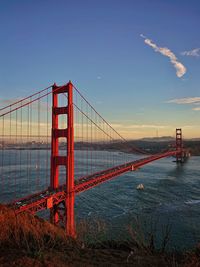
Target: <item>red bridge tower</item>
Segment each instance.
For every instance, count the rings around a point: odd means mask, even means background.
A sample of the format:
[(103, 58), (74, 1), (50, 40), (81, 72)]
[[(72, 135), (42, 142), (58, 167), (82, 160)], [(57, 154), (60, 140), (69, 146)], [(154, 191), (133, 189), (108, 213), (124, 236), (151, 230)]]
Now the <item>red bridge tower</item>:
[[(66, 197), (65, 201), (59, 204), (54, 204), (51, 210), (51, 220), (54, 224), (58, 224), (60, 221), (64, 222), (66, 228), (66, 232), (68, 236), (75, 237), (75, 229), (74, 206), (75, 197), (74, 190), (74, 143), (73, 104), (73, 86), (71, 82), (66, 85), (58, 87), (55, 83), (52, 88), (52, 129), (51, 152), (51, 176), (50, 185), (51, 189), (56, 190), (59, 186), (59, 166), (64, 166), (66, 169)], [(62, 156), (59, 153), (59, 138), (66, 138), (66, 155)], [(58, 94), (67, 94), (67, 106), (59, 107), (58, 102)], [(66, 115), (67, 129), (59, 129), (59, 115)], [(64, 211), (64, 215), (63, 217), (62, 211)], [(62, 203), (63, 207), (60, 207)]]
[(176, 162), (179, 163), (183, 163), (184, 161), (183, 143), (182, 136), (182, 130), (181, 128), (177, 128), (176, 131), (176, 150), (179, 151), (176, 155)]

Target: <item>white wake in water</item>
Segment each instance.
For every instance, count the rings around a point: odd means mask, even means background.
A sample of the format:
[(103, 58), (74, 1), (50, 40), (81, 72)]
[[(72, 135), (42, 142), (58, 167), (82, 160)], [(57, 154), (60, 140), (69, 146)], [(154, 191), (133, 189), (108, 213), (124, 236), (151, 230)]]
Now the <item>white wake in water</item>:
[(183, 202), (188, 205), (200, 204), (200, 200), (189, 200), (187, 201)]

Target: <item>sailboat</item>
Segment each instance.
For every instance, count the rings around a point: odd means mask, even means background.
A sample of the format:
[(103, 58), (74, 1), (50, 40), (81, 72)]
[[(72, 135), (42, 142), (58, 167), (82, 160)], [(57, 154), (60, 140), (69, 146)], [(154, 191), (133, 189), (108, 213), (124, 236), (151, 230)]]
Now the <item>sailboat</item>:
[(137, 187), (137, 190), (144, 190), (144, 185), (143, 184), (139, 184)]

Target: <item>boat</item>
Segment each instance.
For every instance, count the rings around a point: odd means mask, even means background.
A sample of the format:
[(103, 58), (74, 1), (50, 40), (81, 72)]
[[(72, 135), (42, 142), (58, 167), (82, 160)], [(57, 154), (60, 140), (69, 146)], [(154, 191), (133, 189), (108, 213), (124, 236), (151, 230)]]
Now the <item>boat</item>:
[(137, 190), (144, 190), (144, 185), (143, 184), (139, 184), (137, 187)]

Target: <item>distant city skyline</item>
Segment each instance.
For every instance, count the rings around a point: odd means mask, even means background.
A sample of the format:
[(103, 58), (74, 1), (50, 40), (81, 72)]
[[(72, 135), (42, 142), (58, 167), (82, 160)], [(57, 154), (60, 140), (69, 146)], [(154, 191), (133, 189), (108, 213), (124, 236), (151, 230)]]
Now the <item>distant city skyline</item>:
[(7, 103), (29, 95), (54, 83), (63, 84), (71, 80), (104, 118), (121, 134), (128, 139), (136, 139), (145, 137), (168, 136), (175, 136), (175, 128), (181, 127), (185, 138), (200, 138), (200, 92), (199, 88), (200, 80), (200, 36), (199, 32), (200, 18), (200, 2), (195, 0), (176, 0), (172, 1), (158, 0), (137, 0), (133, 1), (109, 0), (94, 1), (90, 0), (58, 1), (20, 0), (18, 1), (1, 1), (0, 17), (1, 43), (1, 55), (0, 68), (1, 72), (0, 95), (0, 108)]

